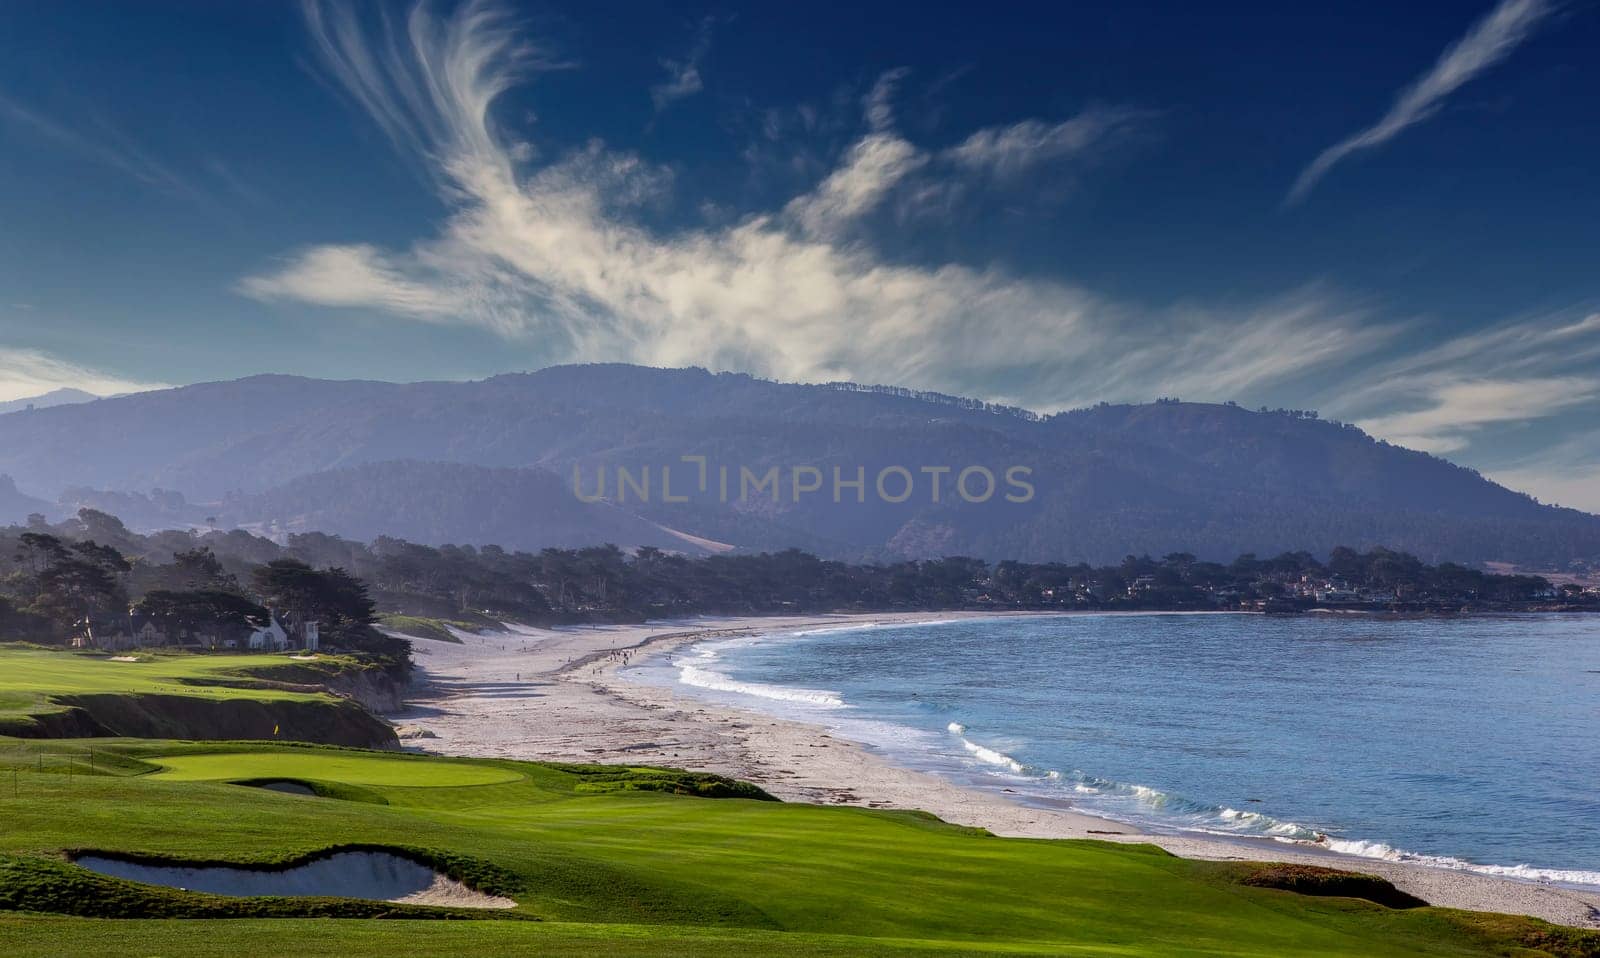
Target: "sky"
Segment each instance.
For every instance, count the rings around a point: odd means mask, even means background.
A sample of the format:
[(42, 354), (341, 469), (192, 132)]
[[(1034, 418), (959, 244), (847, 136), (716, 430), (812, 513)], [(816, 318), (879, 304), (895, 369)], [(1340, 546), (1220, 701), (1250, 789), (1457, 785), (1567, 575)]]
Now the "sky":
[(889, 382), (1047, 410), (1165, 397), (1311, 410), (1463, 464), (1543, 500), (1600, 512), (1600, 121), (1600, 8), (1584, 2), (1215, 4), (1141, 3), (739, 5), (590, 3), (64, 2), (0, 4), (0, 401), (70, 386), (104, 394), (269, 372), (385, 380), (468, 379), (568, 362), (617, 361), (742, 371), (780, 380)]

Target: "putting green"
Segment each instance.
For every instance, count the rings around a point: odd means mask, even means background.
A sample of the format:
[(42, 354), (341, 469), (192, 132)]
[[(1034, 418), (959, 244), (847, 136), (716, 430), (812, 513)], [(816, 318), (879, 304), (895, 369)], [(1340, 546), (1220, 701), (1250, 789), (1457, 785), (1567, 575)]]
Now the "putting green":
[(501, 784), (519, 781), (524, 777), (516, 771), (487, 765), (377, 757), (358, 755), (230, 752), (226, 753), (173, 756), (148, 759), (163, 769), (153, 777), (171, 781), (217, 781), (276, 778), (339, 782), (355, 785), (386, 787), (456, 787)]

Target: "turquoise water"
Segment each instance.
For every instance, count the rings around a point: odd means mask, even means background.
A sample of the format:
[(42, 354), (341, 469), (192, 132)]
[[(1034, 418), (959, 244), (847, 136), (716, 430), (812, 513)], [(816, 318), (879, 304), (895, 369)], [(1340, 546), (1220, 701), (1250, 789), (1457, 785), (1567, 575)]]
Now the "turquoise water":
[(1570, 883), (1600, 883), (1600, 617), (1548, 616), (1401, 619), (1353, 615), (1156, 615), (1032, 617), (825, 630), (703, 643), (633, 670), (644, 681), (671, 683), (697, 696), (825, 724), (898, 760), (979, 787), (1006, 789), (1027, 800), (1061, 803), (1148, 828), (1313, 842), (1343, 852)]

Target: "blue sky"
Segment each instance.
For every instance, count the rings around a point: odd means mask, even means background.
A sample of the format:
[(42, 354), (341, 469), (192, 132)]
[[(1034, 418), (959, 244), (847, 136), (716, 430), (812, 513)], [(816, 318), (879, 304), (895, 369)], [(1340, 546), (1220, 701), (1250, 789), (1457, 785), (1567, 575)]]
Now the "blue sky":
[(611, 360), (743, 370), (780, 379), (890, 381), (1046, 409), (1164, 396), (1317, 409), (1394, 441), (1437, 452), (1547, 500), (1600, 511), (1600, 192), (1592, 187), (1600, 150), (1600, 11), (1588, 3), (1304, 4), (772, 5), (208, 3), (0, 4), (0, 400), (71, 385), (102, 393), (274, 371), (344, 378), (471, 378), (562, 362)]

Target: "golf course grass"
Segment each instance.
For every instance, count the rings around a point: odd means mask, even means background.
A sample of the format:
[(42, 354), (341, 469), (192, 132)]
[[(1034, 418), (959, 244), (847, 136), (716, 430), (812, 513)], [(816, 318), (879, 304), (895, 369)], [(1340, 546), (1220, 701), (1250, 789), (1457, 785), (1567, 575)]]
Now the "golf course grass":
[(485, 627), (493, 627), (498, 624), (488, 620), (478, 623), (460, 620), (396, 614), (380, 616), (379, 624), (382, 628), (409, 637), (456, 644), (462, 642), (450, 629), (456, 629), (466, 632), (474, 632)]
[[(38, 711), (52, 696), (124, 692), (223, 696), (237, 693), (224, 683), (241, 681), (251, 669), (273, 668), (286, 664), (285, 656), (232, 654), (205, 655), (173, 653), (131, 652), (119, 657), (92, 653), (66, 653), (54, 650), (23, 647), (0, 648), (0, 706), (1, 714)], [(251, 689), (250, 697), (265, 700), (315, 700), (315, 695), (265, 687)]]
[[(815, 955), (911, 954), (1260, 955), (1600, 955), (1600, 936), (1526, 919), (1420, 907), (1396, 909), (1353, 898), (1307, 896), (1248, 883), (1249, 867), (1178, 859), (1150, 846), (998, 838), (915, 813), (777, 803), (719, 778), (663, 770), (454, 759), (263, 743), (0, 740), (0, 955), (222, 955), (283, 951), (300, 955)], [(351, 847), (395, 850), (482, 891), (515, 900), (518, 908), (490, 916), (330, 899), (230, 899), (138, 885), (87, 873), (68, 862), (74, 853), (95, 852), (172, 865), (280, 865)], [(323, 783), (319, 796), (287, 794), (233, 784), (267, 779)], [(341, 800), (341, 787), (372, 799)], [(433, 916), (483, 920), (422, 921)]]
[(103, 735), (172, 738), (273, 738), (334, 744), (385, 746), (394, 744), (393, 732), (354, 703), (320, 690), (322, 684), (364, 671), (363, 664), (337, 655), (298, 660), (285, 655), (207, 654), (144, 651), (121, 656), (67, 652), (23, 646), (0, 646), (0, 734), (34, 738), (52, 738)]
[(220, 754), (179, 755), (152, 760), (161, 770), (154, 775), (157, 779), (176, 781), (234, 781), (248, 779), (311, 780), (370, 786), (405, 787), (450, 787), (497, 784), (522, 780), (523, 776), (516, 770), (460, 761), (421, 761), (374, 757), (360, 753), (292, 754), (265, 752), (229, 752)]

